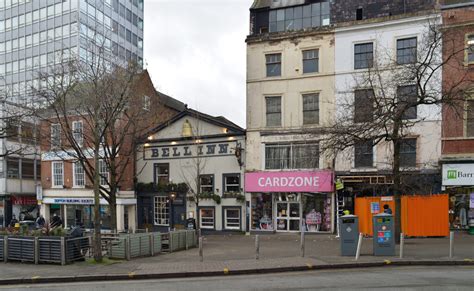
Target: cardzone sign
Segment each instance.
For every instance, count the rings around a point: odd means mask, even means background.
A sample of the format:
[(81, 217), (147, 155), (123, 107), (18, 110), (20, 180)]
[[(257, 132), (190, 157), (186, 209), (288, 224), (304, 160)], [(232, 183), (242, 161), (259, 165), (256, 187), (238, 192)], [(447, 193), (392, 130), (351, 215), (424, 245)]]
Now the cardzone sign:
[(470, 186), (474, 185), (474, 164), (444, 164), (442, 171), (442, 186)]

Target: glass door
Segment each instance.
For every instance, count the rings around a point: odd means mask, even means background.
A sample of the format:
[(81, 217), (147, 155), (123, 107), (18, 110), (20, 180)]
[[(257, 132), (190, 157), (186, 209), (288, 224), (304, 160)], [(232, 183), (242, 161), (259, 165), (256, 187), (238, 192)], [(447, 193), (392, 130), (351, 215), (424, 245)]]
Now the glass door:
[(276, 214), (277, 212), (276, 221), (277, 231), (285, 232), (292, 231), (300, 231), (300, 202), (276, 202)]
[(277, 202), (276, 205), (276, 215), (277, 213), (276, 220), (276, 227), (277, 231), (284, 231), (284, 232), (288, 231), (288, 203), (286, 202)]

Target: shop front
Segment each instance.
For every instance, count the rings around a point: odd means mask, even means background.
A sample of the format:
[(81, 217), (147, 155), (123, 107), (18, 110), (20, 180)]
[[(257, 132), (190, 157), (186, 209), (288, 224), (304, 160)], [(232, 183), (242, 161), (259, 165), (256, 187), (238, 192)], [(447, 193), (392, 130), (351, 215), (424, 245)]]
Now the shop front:
[(10, 199), (12, 207), (12, 214), (20, 221), (34, 221), (37, 216), (39, 208), (38, 206), (38, 202), (35, 195), (11, 195)]
[(450, 201), (449, 204), (449, 220), (451, 229), (466, 230), (469, 228), (469, 220), (474, 221), (474, 164), (470, 163), (458, 163), (456, 164), (443, 164), (442, 180), (442, 184), (449, 196)]
[(5, 201), (3, 197), (0, 197), (0, 228), (3, 227), (5, 227)]
[(250, 194), (251, 199), (250, 204), (250, 231), (291, 232), (298, 232), (303, 229), (306, 232), (334, 232), (334, 195), (333, 172), (329, 171), (300, 171), (298, 172), (259, 172), (247, 173), (245, 177), (246, 182), (245, 187), (246, 192)]

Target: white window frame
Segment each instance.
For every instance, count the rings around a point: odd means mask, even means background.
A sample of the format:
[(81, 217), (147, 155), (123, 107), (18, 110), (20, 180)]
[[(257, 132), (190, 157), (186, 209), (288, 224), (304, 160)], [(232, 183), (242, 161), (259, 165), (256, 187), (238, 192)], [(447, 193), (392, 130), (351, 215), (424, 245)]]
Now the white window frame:
[[(52, 167), (51, 165), (52, 173), (51, 179), (52, 187), (53, 188), (63, 188), (64, 184), (64, 166), (63, 162), (59, 162), (55, 161), (57, 162), (52, 162)], [(55, 174), (56, 170), (60, 170), (61, 172), (56, 173)], [(55, 167), (58, 165), (60, 165), (59, 169)], [(61, 183), (56, 183), (56, 182), (60, 182)], [(58, 179), (58, 180), (56, 179), (57, 177)], [(60, 181), (59, 179), (60, 177)]]
[[(226, 230), (240, 230), (241, 226), (241, 209), (237, 208), (224, 208), (224, 226)], [(236, 226), (234, 221), (234, 225), (230, 226), (227, 224), (229, 223), (228, 221), (227, 212), (228, 210), (237, 211), (238, 215), (238, 226), (237, 224)], [(237, 218), (232, 218), (230, 219), (236, 220)]]
[(154, 199), (154, 225), (165, 226), (169, 226), (170, 218), (170, 207), (168, 197), (164, 196), (155, 196)]
[[(237, 173), (236, 174), (230, 173), (228, 174), (223, 174), (223, 183), (224, 185), (223, 190), (224, 192), (222, 193), (240, 193), (241, 179), (241, 175)], [(237, 184), (228, 184), (227, 182), (227, 178), (230, 177), (235, 177), (233, 176), (238, 177), (239, 181), (239, 183)], [(227, 190), (228, 186), (233, 186), (233, 187), (237, 186), (239, 190), (240, 191), (232, 192), (234, 191), (229, 191)]]
[[(82, 165), (79, 161), (76, 161), (73, 165), (73, 187), (76, 188), (85, 188), (85, 174), (84, 169)], [(77, 168), (79, 165), (82, 170), (82, 173), (78, 173)], [(82, 179), (82, 184), (78, 184), (78, 181), (81, 181)], [(77, 175), (82, 175), (82, 178), (78, 178), (80, 177)]]
[(149, 111), (151, 107), (151, 100), (150, 96), (146, 95), (144, 95), (143, 98), (143, 109), (147, 111)]
[(73, 137), (78, 146), (81, 147), (83, 146), (83, 140), (84, 142), (83, 133), (83, 122), (81, 121), (73, 121), (72, 124), (73, 133)]
[[(110, 175), (107, 164), (105, 160), (101, 159), (100, 161), (99, 159), (99, 167), (100, 181), (100, 185), (103, 186), (108, 186), (108, 182), (110, 178)], [(106, 178), (102, 177), (104, 176), (108, 177)]]
[[(199, 224), (201, 229), (215, 229), (215, 219), (216, 217), (215, 212), (215, 208), (210, 208), (204, 207), (199, 209)], [(211, 217), (205, 217), (205, 219), (212, 219), (212, 226), (206, 222), (206, 225), (203, 225), (203, 221), (202, 210), (211, 210), (213, 214), (213, 216)]]
[(54, 123), (56, 124), (51, 124), (51, 141), (50, 139), (51, 147), (52, 149), (56, 149), (60, 147), (61, 147), (61, 125), (58, 123)]

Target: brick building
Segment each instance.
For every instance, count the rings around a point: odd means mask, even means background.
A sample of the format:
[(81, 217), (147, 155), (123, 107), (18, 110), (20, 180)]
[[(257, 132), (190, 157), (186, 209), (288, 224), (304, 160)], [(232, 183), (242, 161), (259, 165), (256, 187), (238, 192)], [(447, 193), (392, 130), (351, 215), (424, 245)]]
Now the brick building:
[(461, 1), (449, 0), (442, 7), (443, 20), (445, 35), (443, 46), (445, 59), (451, 58), (443, 70), (443, 88), (446, 93), (455, 92), (461, 101), (457, 102), (456, 106), (444, 106), (443, 113), (442, 148), (443, 180), (443, 187), (451, 194), (450, 205), (450, 222), (452, 228), (461, 229), (467, 227), (469, 211), (474, 218), (474, 209), (470, 211), (469, 199), (474, 200), (474, 151), (474, 28), (474, 1)]
[[(74, 155), (68, 154), (67, 140), (63, 132), (66, 122), (57, 122), (57, 119), (52, 118), (43, 122), (41, 127), (43, 139), (41, 143), (42, 153), (41, 169), (44, 174), (41, 178), (42, 188), (41, 211), (47, 221), (55, 213), (61, 216), (66, 227), (79, 225), (88, 228), (92, 228), (93, 214), (93, 184), (87, 176), (83, 168)], [(123, 177), (119, 181), (119, 192), (117, 196), (117, 226), (118, 230), (136, 227), (136, 211), (135, 172), (134, 157), (130, 158), (131, 149), (134, 144), (133, 136), (138, 136), (184, 109), (184, 104), (166, 95), (156, 91), (147, 71), (143, 71), (130, 86), (134, 96), (128, 110), (139, 110), (140, 118), (139, 123), (136, 127), (139, 131), (131, 133), (124, 137), (128, 139), (118, 153), (119, 160), (128, 159), (123, 164)], [(72, 114), (68, 119), (69, 126), (74, 132), (74, 140), (80, 140), (84, 151), (91, 148), (87, 141), (91, 131), (84, 115), (79, 116)], [(110, 211), (106, 199), (101, 199), (101, 214), (102, 228), (106, 229), (110, 227)], [(110, 179), (106, 161), (99, 161), (101, 180), (101, 186), (108, 187), (106, 179)], [(126, 133), (125, 125), (118, 123), (116, 129)], [(58, 147), (58, 143), (64, 146)]]

